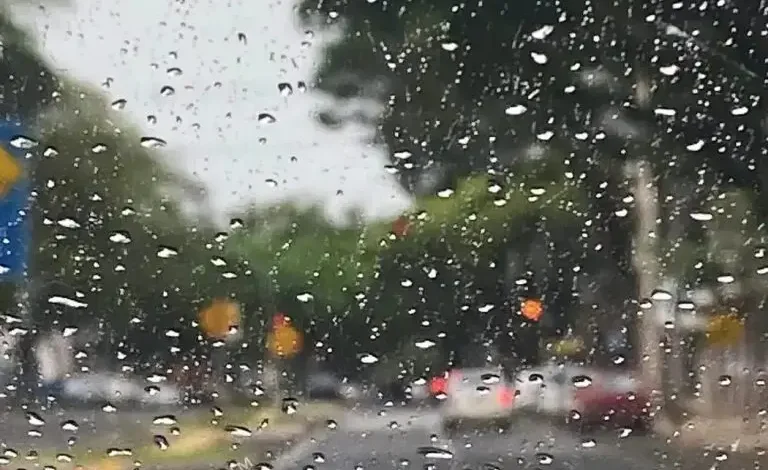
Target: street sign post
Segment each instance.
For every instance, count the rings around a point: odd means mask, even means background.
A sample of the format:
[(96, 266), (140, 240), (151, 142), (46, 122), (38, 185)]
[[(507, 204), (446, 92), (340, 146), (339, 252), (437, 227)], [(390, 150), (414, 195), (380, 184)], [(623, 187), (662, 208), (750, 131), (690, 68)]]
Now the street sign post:
[(5, 280), (21, 281), (25, 278), (28, 265), (28, 248), (31, 237), (31, 226), (29, 222), (30, 196), (30, 185), (27, 177), (24, 173), (24, 157), (23, 153), (11, 145), (12, 140), (23, 133), (20, 124), (6, 122), (0, 124), (0, 281)]

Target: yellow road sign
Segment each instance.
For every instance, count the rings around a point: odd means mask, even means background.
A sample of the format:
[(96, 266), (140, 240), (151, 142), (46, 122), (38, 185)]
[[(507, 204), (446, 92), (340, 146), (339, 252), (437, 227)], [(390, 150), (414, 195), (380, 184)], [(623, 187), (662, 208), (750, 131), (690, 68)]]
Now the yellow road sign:
[(563, 339), (555, 343), (553, 349), (555, 353), (559, 355), (571, 355), (579, 353), (584, 351), (585, 346), (584, 342), (581, 338), (577, 337), (575, 338), (569, 338)]
[(267, 336), (267, 348), (272, 355), (282, 358), (288, 358), (293, 356), (300, 352), (303, 346), (303, 334), (294, 327), (290, 325), (284, 325), (276, 328)]
[(744, 321), (734, 314), (727, 314), (725, 315), (717, 315), (710, 320), (707, 329), (707, 340), (710, 345), (723, 346), (727, 346), (735, 344), (743, 337), (744, 329)]
[(223, 339), (227, 337), (232, 329), (238, 327), (240, 323), (240, 312), (239, 305), (234, 301), (227, 299), (217, 299), (204, 309), (200, 311), (199, 318), (200, 326), (204, 333), (211, 338), (218, 339)]
[(19, 161), (4, 148), (0, 146), (0, 196), (4, 196), (22, 176), (22, 167)]

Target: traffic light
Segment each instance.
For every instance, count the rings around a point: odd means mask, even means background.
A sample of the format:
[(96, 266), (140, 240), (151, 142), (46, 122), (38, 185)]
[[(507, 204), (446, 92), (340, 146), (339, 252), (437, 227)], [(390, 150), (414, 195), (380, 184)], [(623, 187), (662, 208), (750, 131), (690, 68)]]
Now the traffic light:
[(543, 314), (543, 305), (540, 299), (530, 298), (532, 299), (525, 299), (521, 304), (520, 314), (525, 318), (532, 321), (536, 322), (540, 319)]
[(240, 312), (239, 305), (234, 301), (224, 298), (216, 299), (204, 309), (200, 311), (198, 320), (201, 328), (210, 338), (221, 339), (225, 338), (229, 335), (232, 328), (237, 328), (240, 324)]
[(284, 314), (282, 313), (276, 313), (272, 318), (272, 327), (273, 329), (277, 329), (288, 325), (289, 321), (288, 317)]

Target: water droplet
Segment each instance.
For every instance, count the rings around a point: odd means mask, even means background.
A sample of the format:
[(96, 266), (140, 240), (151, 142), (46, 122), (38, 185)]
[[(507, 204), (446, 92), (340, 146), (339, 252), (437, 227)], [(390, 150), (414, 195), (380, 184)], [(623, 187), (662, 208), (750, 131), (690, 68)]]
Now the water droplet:
[(178, 255), (178, 251), (174, 248), (169, 247), (165, 246), (163, 246), (158, 249), (157, 256), (161, 258), (170, 258), (175, 256)]
[(690, 218), (696, 221), (710, 221), (713, 219), (713, 215), (711, 213), (695, 212), (690, 214)]
[(253, 434), (251, 430), (243, 426), (234, 425), (230, 425), (225, 428), (226, 432), (235, 437), (249, 437)]
[(183, 73), (182, 69), (181, 69), (177, 67), (170, 67), (172, 68), (168, 68), (166, 72), (169, 77), (177, 77), (182, 75)]
[(581, 375), (573, 377), (572, 381), (573, 385), (577, 388), (584, 388), (588, 387), (593, 384), (592, 383), (592, 378), (588, 376), (584, 375)]
[(668, 76), (672, 76), (676, 74), (677, 74), (680, 69), (677, 65), (673, 64), (672, 65), (664, 66), (660, 67), (659, 69), (662, 74)]
[(37, 426), (44, 426), (45, 424), (45, 420), (38, 414), (34, 412), (28, 412), (26, 415), (27, 420), (30, 425)]
[(531, 33), (531, 35), (534, 39), (541, 40), (545, 39), (548, 36), (554, 31), (554, 26), (550, 25), (546, 25)]
[(537, 373), (533, 373), (532, 375), (531, 373), (528, 379), (530, 383), (531, 382), (539, 384), (543, 384), (544, 380), (544, 378), (542, 374)]
[(293, 89), (292, 85), (286, 82), (283, 82), (278, 84), (278, 89), (279, 93), (283, 96), (289, 96), (293, 94)]
[(108, 149), (107, 145), (103, 144), (97, 144), (92, 147), (91, 151), (95, 154), (99, 154), (104, 152)]
[(73, 420), (68, 420), (61, 423), (61, 428), (66, 431), (75, 432), (79, 429), (79, 426), (77, 422)]
[(516, 116), (524, 114), (527, 111), (527, 107), (521, 104), (517, 104), (506, 108), (505, 113), (506, 114), (510, 116)]
[(592, 448), (596, 447), (597, 444), (595, 439), (591, 438), (586, 438), (582, 440), (581, 445), (584, 448)]
[(312, 460), (316, 463), (324, 463), (326, 460), (325, 456), (321, 453), (319, 452), (315, 452), (314, 454), (313, 452)]
[(160, 415), (153, 418), (152, 425), (161, 425), (168, 426), (173, 425), (177, 423), (177, 418), (173, 415)]
[(127, 456), (131, 456), (133, 451), (129, 448), (109, 448), (106, 452), (107, 456), (110, 457)]
[(131, 242), (131, 238), (129, 233), (125, 231), (115, 231), (110, 235), (109, 240), (114, 243), (126, 244)]
[(420, 349), (428, 349), (436, 345), (436, 343), (435, 342), (428, 339), (424, 339), (426, 340), (417, 341), (415, 344), (416, 347)]
[(554, 458), (551, 454), (545, 453), (536, 453), (536, 458), (539, 464), (542, 465), (550, 465), (554, 462)]
[(111, 104), (112, 109), (117, 110), (124, 110), (127, 104), (127, 100), (123, 99), (118, 99), (114, 101)]
[(259, 114), (257, 119), (260, 124), (272, 124), (276, 122), (276, 118), (272, 115), (264, 112)]
[(375, 356), (369, 353), (366, 353), (360, 357), (360, 361), (364, 364), (373, 364), (379, 361), (379, 359)]
[(175, 94), (175, 89), (168, 85), (166, 85), (161, 88), (160, 93), (162, 96), (166, 97), (171, 96)]
[(142, 137), (140, 141), (142, 147), (149, 148), (161, 148), (166, 146), (168, 144), (165, 140), (155, 137)]
[(56, 222), (59, 226), (70, 229), (76, 229), (81, 227), (81, 224), (75, 220), (71, 218), (63, 218)]
[(39, 143), (35, 140), (29, 137), (21, 135), (16, 135), (9, 142), (12, 147), (19, 149), (27, 150), (36, 147)]
[(152, 438), (154, 443), (160, 450), (164, 451), (168, 449), (169, 447), (169, 443), (166, 437), (162, 435), (156, 435)]
[(447, 42), (441, 44), (441, 48), (446, 51), (451, 52), (452, 52), (458, 49), (458, 44), (454, 42)]
[(668, 301), (673, 299), (673, 294), (665, 290), (657, 289), (655, 290), (654, 290), (651, 296), (651, 299), (655, 301)]
[(497, 374), (483, 374), (481, 377), (482, 382), (487, 385), (500, 383), (499, 382), (501, 381), (501, 377)]
[(247, 45), (247, 36), (246, 34), (242, 32), (238, 32), (237, 34), (237, 38), (239, 42), (245, 45)]
[(303, 303), (307, 303), (313, 301), (314, 297), (311, 293), (307, 292), (299, 294), (296, 297), (296, 299)]

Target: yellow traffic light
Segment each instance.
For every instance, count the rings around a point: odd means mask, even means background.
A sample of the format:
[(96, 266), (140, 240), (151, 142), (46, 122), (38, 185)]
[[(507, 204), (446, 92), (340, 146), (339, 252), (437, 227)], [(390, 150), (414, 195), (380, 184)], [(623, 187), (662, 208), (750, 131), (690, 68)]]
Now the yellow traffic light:
[(301, 351), (303, 347), (303, 334), (293, 326), (287, 323), (281, 325), (277, 325), (268, 335), (267, 340), (267, 348), (272, 355), (281, 358), (289, 358), (295, 355)]
[(223, 339), (227, 337), (233, 327), (238, 327), (240, 323), (240, 310), (237, 303), (229, 299), (217, 299), (204, 309), (200, 311), (199, 318), (200, 326), (204, 333), (211, 338), (218, 339)]
[(520, 312), (522, 316), (529, 320), (534, 321), (538, 321), (543, 314), (543, 306), (541, 301), (537, 299), (527, 299), (522, 302)]

